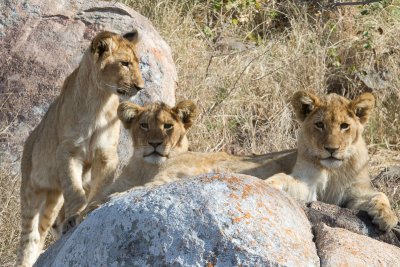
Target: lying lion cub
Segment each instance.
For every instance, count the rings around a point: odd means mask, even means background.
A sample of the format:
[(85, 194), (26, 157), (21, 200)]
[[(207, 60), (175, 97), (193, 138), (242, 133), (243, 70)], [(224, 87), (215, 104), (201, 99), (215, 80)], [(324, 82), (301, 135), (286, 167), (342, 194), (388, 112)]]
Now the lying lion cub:
[[(64, 231), (74, 225), (78, 214), (85, 208), (88, 199), (90, 200), (104, 184), (112, 182), (118, 161), (117, 152), (117, 146), (119, 138), (120, 123), (116, 115), (117, 108), (119, 104), (119, 94), (134, 94), (144, 86), (139, 66), (139, 60), (135, 50), (139, 34), (135, 31), (122, 36), (109, 32), (103, 32), (95, 36), (78, 67), (66, 78), (60, 94), (51, 105), (43, 119), (26, 140), (23, 152), (21, 168), (22, 177), (21, 184), (21, 205), (22, 229), (16, 266), (31, 266), (35, 261), (44, 243), (48, 231), (56, 217), (64, 200), (66, 218), (72, 218), (65, 224)], [(89, 191), (85, 185), (90, 182)]]
[(392, 210), (387, 196), (380, 192), (376, 192), (372, 187), (367, 168), (369, 159), (367, 147), (362, 136), (364, 125), (368, 120), (374, 106), (375, 100), (373, 94), (365, 93), (352, 101), (336, 94), (330, 94), (320, 98), (310, 93), (301, 91), (294, 94), (292, 104), (298, 119), (301, 123), (301, 128), (298, 138), (298, 151), (297, 160), (292, 173), (288, 175), (282, 173), (277, 174), (266, 180), (268, 184), (285, 191), (294, 197), (307, 202), (319, 200), (327, 203), (339, 205), (349, 208), (367, 211), (381, 230), (387, 231), (393, 228), (399, 221)]
[(252, 175), (264, 179), (278, 172), (290, 172), (295, 162), (296, 156), (296, 150), (286, 151), (259, 156), (251, 156), (245, 157), (233, 156), (223, 152), (211, 153), (189, 152), (186, 131), (190, 128), (197, 113), (197, 109), (193, 101), (181, 101), (173, 109), (162, 103), (157, 103), (142, 107), (129, 102), (124, 102), (119, 105), (118, 116), (125, 127), (131, 132), (134, 149), (134, 153), (128, 164), (119, 178), (102, 193), (96, 199), (84, 213), (86, 213), (105, 201), (106, 197), (112, 193), (125, 191), (135, 186), (150, 185), (161, 185), (182, 178), (212, 172), (231, 172)]

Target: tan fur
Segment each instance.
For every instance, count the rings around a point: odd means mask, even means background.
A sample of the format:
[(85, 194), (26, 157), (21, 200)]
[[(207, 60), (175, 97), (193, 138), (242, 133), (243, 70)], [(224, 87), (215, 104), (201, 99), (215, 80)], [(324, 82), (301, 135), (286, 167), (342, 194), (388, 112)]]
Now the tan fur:
[[(116, 111), (119, 103), (118, 94), (136, 93), (144, 85), (139, 68), (139, 61), (135, 51), (138, 33), (135, 31), (123, 37), (110, 32), (102, 32), (94, 38), (89, 49), (85, 53), (80, 64), (64, 82), (61, 93), (52, 104), (39, 125), (35, 128), (26, 141), (23, 153), (21, 170), (22, 174), (21, 195), (22, 230), (16, 266), (32, 266), (42, 248), (48, 231), (59, 211), (64, 200), (66, 218), (72, 218), (85, 208), (88, 199), (90, 200), (103, 185), (112, 181), (118, 160), (116, 151), (119, 138), (120, 123), (116, 115)], [(73, 225), (73, 219), (66, 224), (64, 231)]]
[[(95, 208), (106, 200), (109, 195), (118, 192), (122, 192), (137, 186), (161, 185), (182, 178), (213, 172), (228, 172), (248, 174), (264, 179), (278, 172), (290, 172), (295, 162), (296, 154), (294, 150), (257, 156), (247, 156), (243, 157), (233, 156), (223, 152), (211, 153), (189, 152), (186, 132), (193, 122), (196, 112), (196, 106), (190, 101), (182, 101), (172, 108), (160, 103), (150, 105), (143, 108), (128, 102), (121, 103), (118, 109), (118, 114), (124, 126), (131, 132), (134, 149), (134, 153), (128, 164), (124, 169), (120, 177), (91, 203), (83, 215)], [(165, 126), (173, 125), (168, 131)], [(154, 154), (156, 150), (158, 154)]]
[(300, 91), (295, 94), (292, 100), (292, 105), (301, 124), (301, 128), (298, 138), (298, 151), (297, 160), (292, 173), (288, 175), (281, 173), (271, 177), (266, 182), (274, 187), (278, 188), (303, 201), (321, 201), (354, 209), (366, 210), (381, 230), (387, 231), (393, 228), (399, 221), (391, 208), (387, 195), (375, 191), (372, 187), (367, 167), (369, 158), (366, 144), (362, 136), (364, 125), (368, 120), (369, 116), (373, 109), (375, 101), (374, 96), (369, 93), (365, 93), (352, 101), (335, 94), (326, 95), (320, 98), (310, 93)]

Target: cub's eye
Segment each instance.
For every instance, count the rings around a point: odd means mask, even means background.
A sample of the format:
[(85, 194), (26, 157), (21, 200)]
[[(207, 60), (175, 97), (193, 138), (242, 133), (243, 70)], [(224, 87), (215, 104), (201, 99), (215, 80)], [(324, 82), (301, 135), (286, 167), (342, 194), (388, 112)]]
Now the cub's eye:
[(140, 127), (144, 130), (148, 130), (148, 124), (146, 123), (140, 123)]
[(316, 122), (315, 125), (317, 128), (322, 130), (323, 128), (324, 130), (324, 123), (322, 122)]
[(345, 123), (342, 123), (340, 126), (341, 130), (347, 130), (349, 128), (349, 124)]
[(130, 64), (131, 63), (126, 61), (122, 61), (120, 62), (122, 66), (124, 66), (128, 67)]
[(164, 124), (164, 129), (169, 130), (173, 128), (173, 125), (171, 124)]

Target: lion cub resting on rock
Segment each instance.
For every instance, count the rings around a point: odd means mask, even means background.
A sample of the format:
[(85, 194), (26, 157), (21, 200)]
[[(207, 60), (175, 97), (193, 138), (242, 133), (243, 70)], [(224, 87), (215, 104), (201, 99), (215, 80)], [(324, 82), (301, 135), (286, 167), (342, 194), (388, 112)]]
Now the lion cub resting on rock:
[(296, 154), (294, 150), (258, 156), (239, 157), (230, 155), (224, 152), (212, 153), (189, 152), (186, 131), (190, 128), (197, 113), (197, 108), (192, 101), (187, 100), (178, 103), (175, 107), (171, 108), (161, 102), (142, 107), (129, 102), (122, 102), (118, 108), (118, 116), (125, 128), (129, 130), (131, 134), (134, 148), (133, 156), (121, 175), (116, 181), (103, 191), (103, 193), (96, 197), (96, 201), (91, 203), (86, 213), (105, 201), (110, 194), (125, 191), (135, 186), (150, 185), (161, 185), (182, 178), (213, 172), (229, 172), (247, 174), (264, 179), (278, 172), (285, 172), (290, 173), (295, 162)]
[(381, 230), (387, 231), (393, 228), (399, 221), (392, 210), (387, 196), (383, 193), (375, 191), (372, 187), (367, 167), (369, 158), (366, 144), (362, 136), (364, 125), (368, 120), (375, 103), (374, 95), (366, 92), (352, 101), (336, 94), (330, 94), (320, 98), (310, 93), (301, 91), (296, 93), (292, 99), (292, 104), (298, 119), (302, 124), (298, 138), (298, 149), (297, 160), (292, 173), (288, 175), (283, 173), (277, 174), (266, 180), (269, 185), (287, 192), (295, 198), (308, 202), (317, 200), (349, 208), (367, 211)]

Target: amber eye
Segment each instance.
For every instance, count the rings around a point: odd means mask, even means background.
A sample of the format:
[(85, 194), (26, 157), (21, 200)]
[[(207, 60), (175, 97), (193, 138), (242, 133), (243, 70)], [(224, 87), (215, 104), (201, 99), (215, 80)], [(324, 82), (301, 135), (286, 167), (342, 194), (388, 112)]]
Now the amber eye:
[(317, 128), (323, 130), (324, 128), (324, 123), (322, 122), (316, 122), (315, 125)]
[(171, 124), (164, 124), (164, 129), (169, 130), (173, 128), (173, 125)]
[(122, 66), (124, 66), (128, 67), (130, 64), (131, 63), (126, 61), (122, 61), (120, 62)]
[(342, 123), (340, 126), (341, 130), (347, 130), (349, 128), (349, 124), (345, 123)]
[(148, 130), (148, 124), (146, 123), (140, 123), (140, 127), (144, 130)]

